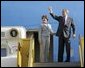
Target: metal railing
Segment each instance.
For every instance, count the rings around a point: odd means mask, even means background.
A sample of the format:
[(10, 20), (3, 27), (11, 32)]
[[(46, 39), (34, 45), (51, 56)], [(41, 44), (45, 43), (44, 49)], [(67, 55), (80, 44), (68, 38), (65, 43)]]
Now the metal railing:
[(79, 53), (80, 59), (81, 67), (84, 67), (84, 37), (81, 37), (79, 34)]

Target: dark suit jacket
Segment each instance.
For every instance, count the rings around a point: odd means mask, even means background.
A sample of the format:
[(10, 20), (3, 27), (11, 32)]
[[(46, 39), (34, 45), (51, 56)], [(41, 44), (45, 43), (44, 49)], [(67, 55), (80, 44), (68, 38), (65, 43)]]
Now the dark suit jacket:
[(53, 18), (54, 19), (58, 21), (59, 23), (58, 29), (56, 33), (56, 36), (60, 36), (59, 37), (63, 36), (67, 38), (70, 38), (71, 32), (71, 27), (74, 35), (75, 33), (75, 26), (72, 18), (68, 17), (67, 20), (67, 24), (63, 24), (65, 23), (65, 21), (64, 17), (55, 15), (56, 14), (51, 13), (50, 14)]

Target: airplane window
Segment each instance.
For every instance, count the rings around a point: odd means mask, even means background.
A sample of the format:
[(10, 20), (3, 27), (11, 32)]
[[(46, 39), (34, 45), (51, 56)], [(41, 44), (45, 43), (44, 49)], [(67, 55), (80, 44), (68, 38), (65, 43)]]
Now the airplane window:
[(6, 48), (1, 48), (1, 57), (7, 56)]
[(5, 37), (5, 32), (1, 32), (1, 37)]

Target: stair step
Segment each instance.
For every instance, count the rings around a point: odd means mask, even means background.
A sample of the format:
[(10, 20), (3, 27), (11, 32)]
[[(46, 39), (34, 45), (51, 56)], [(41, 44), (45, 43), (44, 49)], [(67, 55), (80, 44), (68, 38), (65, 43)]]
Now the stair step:
[(34, 62), (33, 67), (80, 67), (80, 62), (59, 62), (55, 63), (35, 63)]

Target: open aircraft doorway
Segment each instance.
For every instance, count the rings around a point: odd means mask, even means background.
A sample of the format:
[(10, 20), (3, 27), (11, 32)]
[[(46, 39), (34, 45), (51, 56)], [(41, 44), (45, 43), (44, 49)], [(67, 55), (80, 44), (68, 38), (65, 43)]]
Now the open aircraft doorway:
[[(29, 38), (31, 34), (32, 36), (33, 34), (34, 42), (34, 63), (39, 63), (40, 61), (40, 42), (39, 37), (40, 39), (40, 33), (38, 29), (33, 30), (35, 29), (31, 30), (33, 29), (29, 30), (27, 30), (27, 38)], [(49, 54), (50, 52), (49, 58), (49, 62), (53, 62), (53, 37), (54, 36), (50, 35), (51, 38), (50, 39), (51, 43), (50, 41), (50, 49), (49, 52), (50, 50)]]

